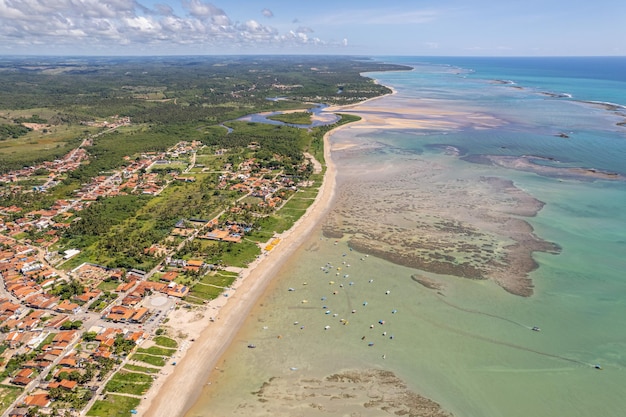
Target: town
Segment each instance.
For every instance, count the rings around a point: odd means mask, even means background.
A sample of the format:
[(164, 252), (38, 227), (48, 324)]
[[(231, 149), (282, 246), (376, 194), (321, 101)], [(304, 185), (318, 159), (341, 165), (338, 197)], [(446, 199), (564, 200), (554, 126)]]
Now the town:
[[(311, 56), (292, 60), (279, 57), (202, 57), (150, 59), (121, 58), (91, 59), (79, 62), (60, 57), (35, 58), (19, 57), (0, 62), (0, 231), (0, 416), (102, 416), (129, 415), (180, 359), (199, 334), (181, 325), (187, 319), (211, 326), (216, 305), (230, 300), (253, 262), (267, 259), (287, 231), (306, 213), (318, 194), (325, 171), (323, 135), (336, 127), (360, 119), (352, 115), (339, 115), (332, 121), (314, 124), (310, 110), (321, 103), (343, 105), (390, 93), (390, 89), (360, 74), (370, 71), (408, 68), (362, 59)], [(257, 123), (243, 118), (263, 112), (273, 113), (272, 119)]]
[[(230, 150), (205, 145), (199, 141), (181, 141), (164, 152), (149, 152), (124, 157), (128, 164), (105, 175), (98, 175), (74, 191), (74, 198), (54, 200), (51, 206), (28, 211), (17, 205), (0, 208), (0, 346), (3, 368), (0, 400), (6, 416), (15, 417), (39, 415), (63, 416), (92, 415), (110, 415), (110, 407), (134, 408), (150, 385), (154, 376), (174, 355), (180, 342), (175, 335), (166, 335), (167, 315), (176, 308), (197, 309), (209, 300), (222, 295), (237, 278), (238, 269), (225, 264), (206, 262), (205, 257), (189, 257), (203, 252), (185, 250), (199, 242), (239, 244), (253, 228), (253, 218), (260, 218), (281, 208), (297, 191), (312, 185), (307, 175), (286, 175), (278, 164), (262, 167), (254, 156), (244, 158), (237, 164), (225, 161)], [(127, 195), (158, 196), (170, 187), (192, 184), (207, 171), (217, 175), (217, 185), (211, 193), (229, 192), (234, 197), (210, 219), (180, 218), (166, 237), (144, 248), (143, 253), (155, 260), (149, 269), (111, 267), (84, 260), (74, 267), (84, 248), (63, 248), (64, 235), (89, 207), (108, 198)], [(59, 184), (63, 178), (90, 159), (86, 150), (97, 139), (94, 134), (63, 158), (3, 174), (0, 178), (5, 193), (45, 194)], [(105, 125), (107, 133), (131, 124), (130, 118), (116, 118)], [(302, 173), (313, 174), (314, 157), (308, 153), (298, 170)], [(277, 239), (254, 243), (260, 253), (271, 250)], [(22, 185), (27, 180), (44, 176), (41, 184), (29, 187)], [(261, 146), (253, 141), (246, 148), (253, 155)]]

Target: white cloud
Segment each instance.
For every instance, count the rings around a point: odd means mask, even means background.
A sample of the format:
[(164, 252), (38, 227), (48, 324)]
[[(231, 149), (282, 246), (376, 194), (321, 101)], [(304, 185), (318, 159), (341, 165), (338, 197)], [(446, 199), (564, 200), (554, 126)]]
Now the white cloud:
[[(308, 27), (300, 27), (296, 30), (281, 34), (277, 29), (249, 19), (243, 23), (233, 22), (224, 10), (205, 0), (165, 0), (148, 8), (138, 0), (0, 0), (0, 51), (28, 50), (29, 45), (49, 45), (45, 52), (66, 51), (78, 48), (93, 53), (104, 50), (114, 53), (121, 52), (115, 46), (122, 46), (160, 53), (165, 48), (174, 52), (180, 46), (194, 45), (194, 51), (201, 53), (203, 47), (234, 47), (242, 45), (255, 45), (271, 47), (331, 45), (318, 38), (309, 36), (314, 30)], [(273, 16), (272, 10), (264, 9), (260, 12), (268, 18)]]
[(174, 11), (172, 7), (168, 5), (162, 4), (155, 4), (154, 6), (157, 12), (162, 15), (165, 16), (172, 16), (174, 15)]
[(224, 11), (218, 8), (211, 3), (205, 2), (201, 0), (183, 0), (182, 4), (184, 8), (188, 10), (191, 16), (196, 17), (203, 18), (217, 16), (225, 16)]

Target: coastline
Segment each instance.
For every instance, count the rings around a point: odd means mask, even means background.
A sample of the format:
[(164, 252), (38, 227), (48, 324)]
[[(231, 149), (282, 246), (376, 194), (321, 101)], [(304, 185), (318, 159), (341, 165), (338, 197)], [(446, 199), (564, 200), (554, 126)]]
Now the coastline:
[[(222, 297), (211, 301), (203, 312), (203, 316), (193, 329), (200, 334), (191, 344), (187, 350), (184, 345), (178, 350), (176, 366), (168, 363), (136, 409), (139, 414), (151, 417), (163, 417), (184, 416), (197, 400), (205, 383), (221, 358), (225, 353), (254, 306), (255, 302), (263, 295), (273, 278), (287, 260), (306, 240), (311, 230), (319, 224), (330, 207), (335, 195), (336, 169), (331, 157), (329, 138), (332, 134), (348, 126), (364, 122), (364, 118), (359, 121), (341, 126), (326, 133), (323, 138), (326, 170), (323, 181), (315, 200), (304, 215), (288, 230), (275, 236), (281, 240), (271, 251), (262, 255), (241, 272), (240, 276), (231, 287), (234, 291), (228, 298)], [(178, 320), (172, 320), (167, 324), (175, 329), (189, 324), (189, 315), (182, 314)], [(329, 112), (339, 112), (344, 107), (333, 107), (325, 110)], [(379, 99), (387, 95), (367, 100), (368, 101)], [(211, 316), (215, 321), (208, 321)]]
[[(591, 332), (596, 332), (597, 316), (587, 317), (589, 312), (580, 310), (581, 301), (594, 297), (593, 287), (589, 298), (589, 285), (580, 283), (582, 279), (590, 281), (591, 274), (578, 276), (578, 269), (584, 269), (583, 259), (579, 265), (571, 254), (576, 249), (594, 251), (593, 247), (588, 248), (583, 238), (574, 246), (569, 246), (570, 252), (564, 251), (563, 258), (570, 256), (570, 268), (566, 268), (567, 286), (555, 287), (548, 279), (566, 281), (557, 274), (552, 275), (564, 262), (556, 262), (552, 265), (548, 264), (542, 272), (546, 279), (541, 285), (537, 298), (530, 299), (512, 298), (501, 305), (492, 304), (488, 296), (487, 303), (457, 303), (468, 311), (444, 308), (449, 304), (441, 304), (443, 312), (441, 316), (459, 318), (458, 322), (439, 320), (423, 321), (424, 328), (441, 332), (420, 333), (430, 335), (419, 342), (424, 356), (428, 353), (428, 359), (443, 379), (447, 377), (458, 379), (459, 386), (464, 388), (462, 392), (446, 391), (439, 388), (448, 386), (449, 382), (426, 377), (427, 384), (431, 384), (432, 390), (422, 390), (417, 386), (419, 392), (423, 392), (441, 401), (433, 392), (441, 392), (455, 399), (451, 408), (444, 395), (442, 403), (454, 411), (465, 410), (471, 414), (496, 415), (505, 410), (513, 411), (518, 408), (516, 402), (526, 405), (518, 407), (524, 411), (511, 413), (516, 415), (529, 414), (542, 415), (543, 404), (553, 404), (552, 386), (559, 386), (564, 394), (556, 401), (551, 409), (568, 409), (565, 402), (572, 402), (571, 410), (579, 407), (576, 397), (588, 404), (585, 398), (598, 398), (596, 406), (601, 402), (607, 404), (615, 392), (607, 387), (615, 385), (614, 374), (605, 375), (606, 371), (600, 373), (603, 382), (584, 373), (585, 380), (589, 380), (590, 384), (580, 384), (579, 375), (586, 371), (586, 366), (552, 363), (554, 358), (540, 355), (557, 352), (572, 358), (602, 363), (605, 369), (610, 369), (616, 360), (607, 358), (605, 350), (596, 349), (595, 342), (585, 343), (562, 326), (563, 312), (572, 314), (581, 328), (588, 327)], [(480, 283), (466, 284), (467, 280), (462, 280), (458, 288), (472, 290), (471, 294), (476, 295), (482, 289), (491, 290), (493, 286)], [(505, 319), (519, 320), (523, 324), (541, 324), (543, 333), (533, 333)], [(290, 385), (278, 385), (274, 387), (276, 395), (283, 395), (291, 386), (300, 387), (289, 378)], [(249, 403), (269, 400), (264, 404), (272, 404), (278, 397), (262, 392), (262, 399), (252, 398)], [(456, 301), (461, 299), (460, 292), (449, 291), (447, 300)], [(512, 342), (537, 351), (513, 349)], [(547, 219), (559, 220), (557, 216), (562, 212), (548, 213)], [(502, 320), (477, 312), (482, 311), (506, 318)], [(440, 350), (445, 351), (447, 357), (441, 357), (431, 354)], [(557, 288), (566, 288), (562, 297), (555, 293)], [(580, 188), (574, 183), (569, 190), (572, 194)], [(604, 305), (611, 305), (612, 298), (602, 300)], [(391, 364), (394, 357), (390, 353), (386, 362)], [(226, 347), (227, 352), (236, 352), (235, 348)], [(547, 304), (557, 304), (558, 309), (550, 308)], [(268, 288), (279, 280), (275, 279), (268, 283)], [(254, 354), (262, 353), (260, 344)], [(613, 406), (603, 406), (609, 413)], [(209, 408), (205, 408), (205, 414), (212, 414)], [(431, 318), (424, 314), (418, 317), (426, 319)], [(499, 295), (492, 290), (486, 294)], [(469, 350), (477, 354), (466, 355)], [(212, 379), (215, 389), (219, 385)], [(467, 398), (456, 401), (457, 396)], [(243, 408), (242, 415), (250, 410)], [(205, 381), (196, 380), (201, 386)], [(457, 343), (441, 343), (443, 340)], [(439, 346), (452, 347), (444, 350)], [(463, 347), (455, 351), (454, 346)], [(351, 106), (357, 112), (358, 106)], [(598, 336), (605, 332), (598, 330)], [(204, 392), (212, 393), (213, 388)], [(469, 380), (473, 383), (464, 386)], [(335, 161), (339, 161), (335, 152)], [(483, 299), (476, 296), (477, 301)], [(423, 307), (419, 305), (420, 313)], [(188, 411), (187, 416), (193, 415)]]

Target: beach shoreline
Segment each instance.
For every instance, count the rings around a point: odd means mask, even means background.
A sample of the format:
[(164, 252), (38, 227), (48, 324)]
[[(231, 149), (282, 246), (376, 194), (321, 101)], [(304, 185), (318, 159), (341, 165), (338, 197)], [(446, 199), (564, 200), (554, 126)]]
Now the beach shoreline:
[[(315, 200), (304, 215), (288, 230), (274, 237), (281, 240), (270, 252), (266, 252), (241, 271), (239, 278), (233, 283), (228, 297), (221, 297), (208, 303), (204, 310), (202, 319), (192, 326), (191, 336), (198, 335), (191, 343), (181, 347), (177, 353), (175, 366), (171, 363), (165, 366), (151, 388), (144, 396), (136, 411), (141, 415), (152, 417), (161, 417), (184, 416), (197, 401), (205, 384), (220, 359), (226, 352), (254, 306), (268, 288), (273, 278), (288, 259), (308, 238), (309, 234), (321, 221), (330, 208), (335, 195), (336, 177), (336, 169), (331, 157), (330, 135), (346, 127), (365, 122), (365, 118), (359, 121), (341, 126), (324, 134), (324, 153), (326, 170), (323, 181)], [(170, 320), (168, 326), (176, 329), (180, 326), (189, 325), (188, 315), (182, 314), (175, 320)], [(339, 112), (343, 107), (326, 108), (326, 112)], [(366, 101), (381, 99), (384, 95)], [(352, 108), (357, 105), (345, 106)]]

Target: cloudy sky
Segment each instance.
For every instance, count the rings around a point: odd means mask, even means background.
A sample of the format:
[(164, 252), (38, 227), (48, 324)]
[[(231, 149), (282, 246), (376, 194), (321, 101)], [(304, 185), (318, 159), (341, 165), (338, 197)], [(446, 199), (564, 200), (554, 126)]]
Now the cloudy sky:
[(65, 0), (0, 0), (0, 55), (44, 54), (49, 55), (147, 55), (264, 53), (313, 54), (530, 56), (535, 55), (626, 55), (626, 1), (620, 0), (325, 0)]

